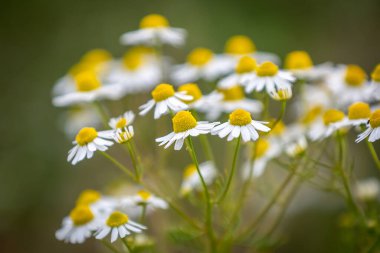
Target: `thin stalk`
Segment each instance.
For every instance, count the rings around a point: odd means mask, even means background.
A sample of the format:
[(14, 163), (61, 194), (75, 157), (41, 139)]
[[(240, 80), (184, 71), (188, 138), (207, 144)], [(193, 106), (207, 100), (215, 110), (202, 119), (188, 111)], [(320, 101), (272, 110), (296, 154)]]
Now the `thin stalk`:
[(263, 117), (262, 117), (264, 120), (268, 118), (269, 114), (269, 96), (265, 94), (264, 97), (263, 101), (264, 105)]
[(101, 243), (107, 248), (114, 253), (120, 253), (118, 249), (112, 245), (112, 244), (105, 240), (101, 240)]
[(147, 208), (146, 204), (143, 204), (142, 207), (142, 209), (140, 217), (140, 223), (143, 223), (145, 218), (146, 212), (146, 208), (147, 210), (146, 206)]
[(133, 253), (132, 247), (130, 246), (129, 245), (127, 241), (126, 237), (122, 238), (121, 241), (122, 241), (124, 245), (127, 249), (129, 253)]
[(99, 101), (94, 101), (94, 103), (93, 103), (98, 113), (105, 128), (109, 128), (108, 124), (109, 116), (107, 112), (103, 106)]
[(176, 206), (175, 205), (173, 202), (167, 199), (164, 200), (168, 202), (170, 208), (174, 210), (180, 216), (192, 226), (197, 229), (200, 230), (201, 228), (201, 226), (189, 216), (183, 211)]
[(141, 170), (140, 165), (137, 158), (136, 152), (134, 148), (134, 147), (130, 141), (128, 141), (127, 140), (126, 145), (128, 149), (129, 154), (131, 158), (135, 173), (135, 177), (137, 182), (140, 183), (141, 181)]
[[(215, 159), (212, 150), (211, 145), (208, 138), (207, 139), (207, 135), (201, 135), (199, 136), (200, 140), (203, 150), (205, 153), (206, 158), (211, 161), (215, 162)], [(194, 110), (192, 110), (192, 113), (197, 120), (199, 120), (199, 118), (198, 113)]]
[(238, 138), (236, 145), (234, 154), (233, 159), (232, 165), (228, 179), (227, 183), (226, 183), (222, 193), (218, 198), (215, 203), (219, 203), (223, 201), (225, 197), (226, 196), (231, 184), (233, 176), (235, 173), (236, 169), (237, 159), (240, 147), (241, 138), (241, 134)]
[(109, 160), (117, 167), (120, 169), (126, 174), (133, 180), (136, 181), (136, 179), (132, 172), (128, 169), (122, 164), (110, 155), (105, 152), (100, 152), (101, 154)]
[(216, 252), (216, 248), (214, 234), (212, 226), (212, 207), (210, 195), (205, 181), (202, 175), (200, 170), (199, 165), (192, 140), (189, 136), (186, 141), (187, 148), (189, 152), (194, 164), (195, 164), (198, 174), (201, 180), (202, 186), (205, 194), (206, 200), (206, 228), (207, 232), (210, 242), (211, 252)]
[(375, 150), (372, 142), (369, 142), (367, 139), (367, 143), (368, 149), (369, 149), (373, 159), (378, 169), (380, 170), (380, 161), (378, 156)]
[(274, 122), (271, 127), (272, 131), (278, 123), (283, 119), (286, 109), (287, 100), (283, 100), (282, 103), (281, 109), (280, 113), (278, 117)]

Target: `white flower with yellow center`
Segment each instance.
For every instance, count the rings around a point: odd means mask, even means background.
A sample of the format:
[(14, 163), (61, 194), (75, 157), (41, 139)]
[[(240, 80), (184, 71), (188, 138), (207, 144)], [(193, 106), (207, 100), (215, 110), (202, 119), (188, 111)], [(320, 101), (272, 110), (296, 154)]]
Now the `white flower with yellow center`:
[(124, 55), (122, 59), (114, 62), (113, 67), (109, 74), (107, 75), (106, 80), (112, 83), (119, 83), (123, 88), (123, 92), (127, 94), (132, 94), (147, 91), (153, 88), (162, 78), (161, 68), (156, 55), (153, 49), (145, 47), (140, 46), (138, 47), (134, 47), (128, 50)]
[(75, 137), (75, 136), (82, 127), (90, 125), (98, 127), (102, 126), (100, 117), (93, 106), (89, 105), (83, 105), (79, 106), (73, 106), (69, 108), (61, 115), (58, 121), (60, 126), (64, 131), (68, 138), (71, 139)]
[(212, 129), (211, 134), (217, 135), (221, 138), (228, 136), (227, 141), (230, 141), (241, 136), (244, 142), (252, 141), (256, 141), (259, 137), (257, 130), (265, 132), (269, 132), (270, 128), (264, 125), (269, 122), (257, 121), (253, 120), (251, 116), (250, 112), (242, 109), (237, 109), (229, 115), (229, 121), (217, 126)]
[(222, 79), (218, 82), (218, 87), (221, 88), (229, 88), (236, 85), (242, 85), (252, 79), (256, 76), (255, 70), (257, 66), (256, 60), (253, 58), (249, 56), (244, 56), (239, 59), (239, 60), (235, 68), (235, 72)]
[[(193, 164), (189, 164), (185, 169), (183, 174), (183, 178), (180, 190), (180, 194), (183, 196), (188, 194), (189, 193), (193, 190), (201, 190), (202, 188), (202, 183), (200, 178), (197, 172), (196, 166)], [(199, 164), (199, 169), (204, 180), (206, 184), (206, 185), (210, 185), (214, 180), (217, 174), (217, 171), (214, 164), (210, 161), (209, 161)]]
[(81, 192), (76, 201), (76, 206), (83, 206), (81, 205), (89, 206), (91, 209), (100, 214), (106, 214), (113, 210), (117, 205), (117, 202), (115, 198), (110, 197), (106, 196), (102, 196), (99, 192), (91, 189), (88, 189)]
[(368, 201), (379, 200), (380, 188), (380, 183), (378, 179), (373, 177), (369, 178), (358, 181), (356, 186), (355, 189), (355, 194), (357, 198), (363, 201)]
[(370, 100), (379, 101), (380, 101), (380, 64), (377, 64), (374, 70), (372, 71), (371, 76), (371, 82), (368, 88), (367, 92), (370, 99)]
[(218, 88), (218, 89), (205, 97), (207, 107), (200, 108), (200, 111), (208, 113), (206, 115), (207, 119), (212, 120), (216, 119), (223, 113), (229, 113), (237, 109), (243, 109), (252, 113), (257, 114), (261, 112), (263, 107), (262, 103), (257, 100), (245, 97), (244, 91), (242, 87), (238, 85), (235, 85), (228, 88)]
[(188, 83), (180, 86), (178, 89), (179, 92), (186, 92), (185, 94), (190, 96), (193, 98), (190, 100), (186, 100), (182, 102), (184, 102), (188, 105), (190, 109), (194, 109), (201, 110), (206, 106), (207, 106), (207, 98), (203, 95), (201, 90), (200, 90), (198, 85), (194, 83)]
[(127, 207), (129, 206), (133, 207), (140, 206), (146, 206), (148, 211), (159, 208), (160, 209), (166, 209), (168, 208), (168, 204), (165, 200), (154, 195), (148, 191), (146, 190), (139, 190), (136, 195), (128, 197), (122, 199), (122, 205)]
[(175, 83), (180, 84), (189, 82), (193, 82), (202, 79), (208, 81), (213, 81), (222, 76), (228, 73), (229, 69), (224, 60), (217, 56), (210, 50), (206, 48), (196, 48), (188, 54), (186, 63), (174, 66), (171, 76), (171, 78)]
[(123, 143), (130, 140), (134, 135), (134, 130), (132, 124), (134, 120), (135, 116), (135, 114), (131, 111), (127, 111), (122, 115), (115, 118), (111, 118), (109, 121), (109, 125), (114, 131), (114, 140), (119, 143)]
[(340, 66), (326, 81), (327, 88), (328, 88), (332, 91), (339, 106), (344, 107), (352, 103), (360, 101), (369, 101), (369, 96), (366, 92), (368, 88), (367, 83), (367, 76), (364, 70), (360, 66), (356, 65), (348, 65), (346, 66)]
[(57, 230), (55, 235), (57, 239), (74, 244), (83, 243), (87, 238), (91, 237), (92, 233), (100, 226), (102, 217), (87, 205), (78, 205), (71, 211), (69, 216), (64, 218), (63, 220), (61, 229)]
[(122, 91), (122, 87), (118, 84), (105, 84), (103, 85), (95, 71), (89, 70), (85, 70), (75, 75), (75, 88), (68, 92), (64, 94), (55, 96), (53, 99), (53, 104), (59, 107), (92, 102), (105, 99), (118, 100), (123, 96)]
[(296, 79), (290, 72), (279, 70), (278, 66), (273, 63), (268, 61), (263, 63), (256, 68), (256, 76), (250, 80), (249, 80), (243, 84), (247, 93), (250, 93), (255, 90), (255, 91), (259, 92), (265, 89), (268, 94), (275, 93), (279, 90), (286, 90), (292, 88), (292, 84)]
[(172, 119), (173, 129), (174, 131), (165, 136), (156, 139), (156, 142), (160, 142), (159, 146), (165, 145), (165, 149), (175, 143), (174, 148), (176, 151), (181, 149), (186, 138), (190, 136), (197, 136), (201, 134), (208, 134), (215, 125), (219, 124), (219, 122), (210, 123), (205, 121), (201, 121), (197, 122), (193, 115), (188, 111), (179, 111)]
[(68, 152), (68, 156), (67, 161), (72, 163), (74, 165), (85, 158), (89, 159), (92, 158), (93, 154), (96, 150), (104, 151), (108, 149), (108, 147), (113, 145), (113, 142), (106, 139), (113, 139), (114, 134), (112, 130), (102, 131), (99, 132), (94, 129), (96, 128), (88, 127), (83, 127), (78, 133), (75, 138), (75, 141), (73, 141), (74, 147)]
[(342, 121), (338, 123), (334, 123), (334, 126), (338, 128), (339, 129), (345, 127), (350, 127), (354, 126), (354, 127), (367, 124), (369, 119), (371, 115), (371, 110), (369, 104), (362, 102), (355, 102), (348, 107), (348, 116)]
[(330, 109), (326, 111), (325, 111), (323, 115), (322, 120), (318, 120), (313, 123), (312, 124), (308, 133), (308, 137), (313, 141), (319, 141), (331, 136), (338, 128), (337, 126), (339, 126), (344, 122), (346, 118), (344, 113), (342, 111), (335, 109)]
[(95, 234), (95, 238), (100, 240), (104, 238), (111, 233), (111, 244), (119, 238), (124, 238), (129, 235), (133, 233), (140, 233), (147, 228), (142, 225), (131, 220), (130, 219), (127, 214), (119, 211), (113, 211), (108, 217), (104, 223), (98, 229)]
[(157, 119), (162, 116), (170, 112), (170, 111), (175, 112), (187, 109), (189, 108), (187, 104), (180, 100), (188, 101), (193, 100), (192, 96), (186, 95), (186, 92), (175, 92), (173, 86), (169, 84), (159, 84), (151, 93), (153, 99), (150, 100), (145, 104), (139, 107), (140, 111), (139, 115), (146, 115), (155, 105), (154, 119)]
[(379, 139), (380, 139), (380, 108), (372, 113), (369, 119), (369, 123), (366, 130), (363, 133), (359, 134), (357, 139), (356, 140), (357, 143), (367, 138), (368, 136), (368, 141), (371, 142), (373, 142)]
[(292, 142), (285, 144), (286, 146), (285, 151), (287, 155), (291, 157), (295, 157), (303, 154), (307, 148), (308, 146), (307, 139), (303, 136), (301, 135), (299, 138)]
[(140, 23), (140, 28), (135, 31), (125, 33), (121, 36), (120, 41), (123, 45), (140, 45), (138, 44), (153, 46), (159, 46), (163, 44), (166, 44), (174, 46), (180, 46), (184, 44), (187, 32), (183, 29), (170, 27), (169, 21), (163, 16), (158, 14), (149, 14), (142, 19)]

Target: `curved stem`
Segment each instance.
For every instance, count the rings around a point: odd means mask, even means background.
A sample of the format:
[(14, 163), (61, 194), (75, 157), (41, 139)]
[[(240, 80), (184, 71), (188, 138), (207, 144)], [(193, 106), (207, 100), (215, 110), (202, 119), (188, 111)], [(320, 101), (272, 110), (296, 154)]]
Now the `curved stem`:
[(380, 161), (378, 156), (375, 150), (372, 142), (369, 142), (367, 139), (367, 145), (369, 149), (373, 159), (378, 169), (380, 170)]
[(122, 164), (110, 155), (105, 152), (100, 152), (101, 154), (109, 160), (117, 167), (120, 169), (126, 174), (133, 180), (136, 181), (136, 179), (131, 171), (128, 169)]
[(138, 158), (136, 154), (135, 148), (133, 144), (129, 141), (128, 142), (127, 140), (126, 145), (128, 149), (129, 154), (131, 158), (132, 162), (135, 172), (136, 176), (135, 177), (137, 182), (140, 183), (141, 181), (141, 167), (139, 163)]
[(233, 159), (232, 165), (228, 179), (227, 183), (226, 183), (222, 193), (218, 198), (215, 203), (219, 203), (223, 201), (225, 197), (226, 196), (231, 184), (234, 173), (235, 175), (237, 159), (240, 147), (241, 137), (241, 135), (239, 135), (236, 145), (234, 154)]
[(276, 120), (276, 122), (275, 120), (271, 127), (271, 130), (273, 130), (277, 124), (281, 121), (285, 113), (286, 109), (286, 105), (287, 101), (285, 100), (283, 100), (282, 103), (280, 114)]
[(109, 128), (108, 124), (109, 116), (107, 112), (103, 106), (99, 101), (94, 101), (94, 103), (93, 103), (98, 113), (105, 128)]
[[(215, 162), (215, 160), (209, 140), (206, 135), (201, 135), (199, 136), (200, 140), (203, 150), (205, 153), (206, 158), (211, 161)], [(197, 112), (194, 110), (192, 110), (192, 113), (197, 120), (199, 120), (199, 116)]]
[(101, 240), (102, 244), (107, 248), (114, 253), (119, 253), (119, 250), (110, 243), (109, 242), (105, 240)]

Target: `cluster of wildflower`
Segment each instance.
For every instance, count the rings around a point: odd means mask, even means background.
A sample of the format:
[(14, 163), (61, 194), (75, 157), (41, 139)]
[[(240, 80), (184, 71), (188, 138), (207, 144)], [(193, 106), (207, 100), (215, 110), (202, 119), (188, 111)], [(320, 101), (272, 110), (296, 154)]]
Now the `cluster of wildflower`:
[[(97, 48), (85, 54), (53, 88), (53, 105), (61, 107), (69, 107), (70, 111), (63, 120), (63, 127), (70, 137), (76, 132), (73, 148), (69, 151), (67, 160), (74, 165), (83, 160), (92, 158), (96, 150), (108, 158), (131, 177), (139, 187), (146, 187), (141, 162), (134, 143), (135, 133), (133, 126), (136, 116), (131, 110), (115, 118), (108, 118), (102, 100), (120, 100), (131, 95), (143, 98), (150, 92), (151, 99), (139, 106), (139, 116), (145, 116), (152, 110), (154, 120), (172, 115), (172, 131), (163, 137), (155, 138), (158, 145), (167, 148), (174, 145), (174, 150), (180, 150), (186, 145), (193, 162), (184, 169), (183, 180), (179, 191), (181, 196), (187, 196), (193, 191), (204, 191), (208, 205), (213, 205), (209, 195), (209, 188), (215, 186), (217, 179), (224, 176), (213, 157), (206, 135), (215, 135), (228, 141), (236, 140), (236, 148), (231, 170), (226, 185), (217, 202), (222, 201), (227, 193), (236, 167), (240, 169), (240, 179), (246, 182), (262, 176), (271, 161), (285, 156), (292, 160), (302, 158), (312, 143), (319, 143), (330, 138), (345, 139), (349, 130), (357, 131), (356, 143), (368, 139), (369, 143), (380, 139), (380, 65), (375, 66), (369, 80), (365, 71), (360, 66), (326, 63), (315, 65), (306, 51), (294, 51), (287, 54), (283, 66), (278, 55), (257, 51), (254, 43), (249, 37), (241, 35), (233, 36), (226, 41), (224, 53), (216, 53), (205, 47), (194, 48), (188, 55), (185, 63), (173, 65), (173, 60), (161, 52), (164, 46), (183, 46), (187, 34), (184, 29), (170, 27), (167, 18), (157, 14), (150, 14), (141, 20), (139, 30), (122, 34), (119, 42), (129, 47), (122, 58), (113, 58), (109, 52)], [(152, 212), (156, 208), (166, 209), (171, 204), (142, 189), (134, 196), (115, 197), (102, 195), (95, 191), (86, 191), (81, 194), (69, 216), (64, 219), (62, 227), (56, 234), (56, 238), (72, 243), (81, 243), (92, 235), (97, 239), (102, 239), (110, 234), (112, 242), (134, 233), (140, 233), (148, 227), (133, 221)], [(115, 144), (126, 144), (135, 170), (130, 170), (110, 156), (106, 151)], [(371, 181), (369, 186), (358, 186), (357, 196), (364, 199), (373, 198), (373, 191), (379, 192), (378, 181)], [(203, 150), (207, 157), (206, 161), (199, 164), (191, 138), (198, 136), (204, 140)], [(276, 118), (270, 116), (269, 105), (272, 101), (282, 104)], [(237, 165), (239, 146), (246, 148), (248, 155), (245, 161)], [(292, 110), (293, 121), (285, 124), (283, 120), (287, 103)], [(215, 240), (210, 223), (206, 223), (212, 248)], [(98, 132), (94, 127), (100, 128), (102, 120), (106, 129)], [(145, 133), (136, 131), (136, 137)], [(211, 216), (212, 212), (209, 207), (207, 214)], [(207, 121), (199, 120), (203, 116)]]

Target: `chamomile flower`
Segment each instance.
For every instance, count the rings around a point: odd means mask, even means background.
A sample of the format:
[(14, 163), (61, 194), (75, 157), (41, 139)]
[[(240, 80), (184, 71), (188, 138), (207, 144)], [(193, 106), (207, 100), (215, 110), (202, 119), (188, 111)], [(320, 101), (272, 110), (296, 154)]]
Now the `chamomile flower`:
[(229, 88), (236, 85), (242, 85), (252, 79), (256, 76), (255, 70), (257, 66), (256, 60), (253, 58), (249, 56), (244, 56), (239, 59), (239, 60), (235, 68), (235, 72), (222, 79), (218, 82), (218, 87), (221, 88)]
[(370, 99), (370, 100), (379, 101), (380, 99), (380, 64), (377, 64), (377, 65), (371, 74), (371, 82), (368, 88), (368, 90), (367, 92)]
[(292, 88), (290, 87), (284, 87), (286, 88), (281, 88), (276, 91), (272, 92), (269, 93), (269, 96), (273, 99), (279, 101), (290, 100), (288, 99), (292, 98)]
[(146, 115), (155, 105), (154, 119), (157, 119), (163, 115), (168, 113), (171, 111), (175, 112), (183, 110), (188, 109), (188, 105), (180, 100), (188, 101), (192, 100), (192, 96), (186, 95), (185, 92), (175, 92), (173, 86), (169, 84), (159, 84), (151, 93), (153, 99), (150, 100), (145, 104), (139, 107), (140, 111), (139, 115)]
[[(190, 191), (195, 190), (200, 190), (202, 187), (201, 180), (199, 176), (195, 165), (193, 164), (189, 164), (185, 169), (183, 174), (183, 178), (181, 186), (180, 193), (183, 196), (189, 193)], [(206, 185), (210, 185), (214, 180), (216, 176), (217, 171), (214, 164), (210, 161), (209, 161), (199, 164), (199, 169), (203, 178), (205, 181)]]
[(58, 230), (55, 235), (57, 239), (74, 244), (79, 243), (83, 243), (86, 239), (90, 237), (94, 231), (98, 228), (101, 223), (101, 217), (93, 210), (87, 205), (78, 205), (71, 211), (69, 216), (64, 218), (63, 220), (61, 229)]
[(334, 124), (338, 129), (344, 127), (349, 127), (356, 126), (365, 125), (367, 124), (371, 114), (371, 110), (369, 104), (362, 102), (355, 102), (348, 107), (348, 117), (346, 117), (343, 121)]
[(331, 136), (338, 129), (337, 125), (338, 126), (344, 122), (345, 120), (345, 115), (342, 111), (335, 109), (328, 109), (323, 115), (323, 116), (322, 120), (319, 120), (312, 124), (308, 134), (309, 137), (312, 141), (316, 141), (324, 139)]
[(82, 191), (78, 197), (76, 201), (76, 206), (89, 206), (93, 210), (100, 214), (107, 214), (117, 206), (117, 202), (114, 198), (105, 196), (103, 196), (97, 191), (90, 189), (85, 189), (87, 190)]
[(113, 145), (113, 142), (106, 139), (113, 139), (113, 131), (101, 131), (99, 132), (94, 129), (96, 128), (88, 127), (83, 127), (78, 133), (75, 138), (75, 141), (73, 141), (74, 147), (68, 152), (68, 156), (67, 161), (72, 163), (74, 165), (80, 161), (86, 158), (88, 159), (92, 158), (93, 154), (96, 150), (104, 151), (108, 149), (108, 147)]
[(248, 111), (241, 109), (235, 109), (229, 116), (229, 121), (215, 127), (211, 130), (211, 134), (217, 135), (221, 138), (228, 136), (227, 141), (230, 141), (241, 136), (244, 142), (252, 141), (256, 141), (259, 137), (257, 130), (265, 132), (269, 132), (270, 128), (264, 125), (269, 122), (257, 121), (253, 120), (250, 113)]
[(115, 118), (111, 118), (108, 123), (111, 128), (115, 130), (120, 132), (124, 130), (127, 130), (127, 127), (133, 123), (135, 116), (135, 114), (131, 111), (127, 111), (122, 115)]
[(125, 33), (121, 36), (120, 41), (123, 45), (140, 45), (138, 44), (153, 46), (159, 46), (163, 44), (166, 44), (174, 46), (180, 46), (184, 44), (186, 36), (186, 32), (184, 29), (171, 27), (168, 20), (164, 16), (157, 14), (149, 14), (142, 19), (140, 23), (140, 28), (135, 31)]
[(268, 61), (263, 63), (256, 68), (256, 76), (250, 80), (244, 83), (246, 92), (250, 93), (255, 90), (255, 91), (259, 92), (265, 89), (268, 94), (274, 93), (281, 89), (291, 89), (293, 83), (296, 79), (290, 72), (279, 70), (278, 66), (273, 63)]
[(358, 198), (359, 199), (363, 201), (368, 201), (377, 200), (379, 199), (380, 189), (380, 183), (378, 179), (373, 177), (369, 178), (358, 181), (356, 186), (355, 189), (355, 194)]
[(107, 235), (111, 234), (111, 244), (119, 238), (123, 238), (134, 233), (140, 233), (147, 228), (142, 225), (131, 220), (130, 219), (127, 214), (119, 211), (115, 211), (110, 214), (106, 220), (98, 229), (95, 234), (95, 239), (104, 239)]
[(367, 128), (363, 133), (359, 134), (357, 139), (356, 140), (357, 143), (367, 138), (368, 136), (368, 141), (371, 142), (373, 142), (379, 139), (380, 139), (380, 108), (372, 113), (369, 119), (369, 123), (367, 126)]
[(208, 81), (213, 81), (229, 72), (228, 64), (227, 66), (225, 59), (215, 55), (212, 51), (206, 48), (196, 48), (189, 53), (187, 57), (187, 62), (183, 64), (178, 65), (174, 67), (172, 72), (171, 79), (176, 83), (182, 83), (193, 82), (202, 79)]
[(188, 105), (190, 109), (195, 109), (202, 110), (206, 105), (207, 107), (207, 99), (202, 93), (197, 84), (193, 83), (188, 83), (180, 86), (178, 89), (179, 92), (186, 92), (185, 94), (190, 96), (193, 98), (190, 100), (186, 100), (182, 102), (184, 102)]
[(193, 115), (188, 111), (179, 111), (172, 119), (173, 127), (173, 131), (167, 135), (156, 139), (156, 142), (160, 142), (159, 146), (165, 145), (165, 149), (175, 143), (174, 148), (176, 151), (181, 149), (186, 138), (190, 136), (197, 136), (201, 134), (208, 134), (215, 125), (219, 124), (219, 122), (210, 123), (205, 121), (201, 121), (197, 122)]
[(58, 95), (53, 98), (53, 104), (58, 107), (73, 105), (77, 104), (94, 102), (98, 100), (107, 99), (115, 100), (120, 99), (123, 95), (121, 86), (117, 84), (103, 84), (96, 73), (91, 70), (85, 70), (75, 75), (75, 87), (73, 87), (68, 92), (61, 95)]
[(308, 144), (307, 145), (307, 140), (302, 134), (299, 138), (292, 142), (287, 143), (286, 146), (285, 151), (287, 155), (291, 157), (295, 157), (300, 155), (304, 153), (304, 152), (307, 148)]
[(127, 197), (122, 200), (123, 205), (128, 206), (145, 206), (147, 207), (147, 211), (159, 208), (160, 209), (166, 209), (168, 208), (168, 204), (165, 200), (154, 195), (148, 191), (146, 190), (140, 190), (133, 196)]
[(63, 129), (68, 138), (72, 139), (78, 132), (82, 127), (90, 125), (99, 127), (103, 125), (99, 116), (99, 115), (93, 107), (89, 105), (83, 105), (81, 106), (75, 106), (71, 107), (66, 111), (64, 113), (58, 122), (59, 127)]

